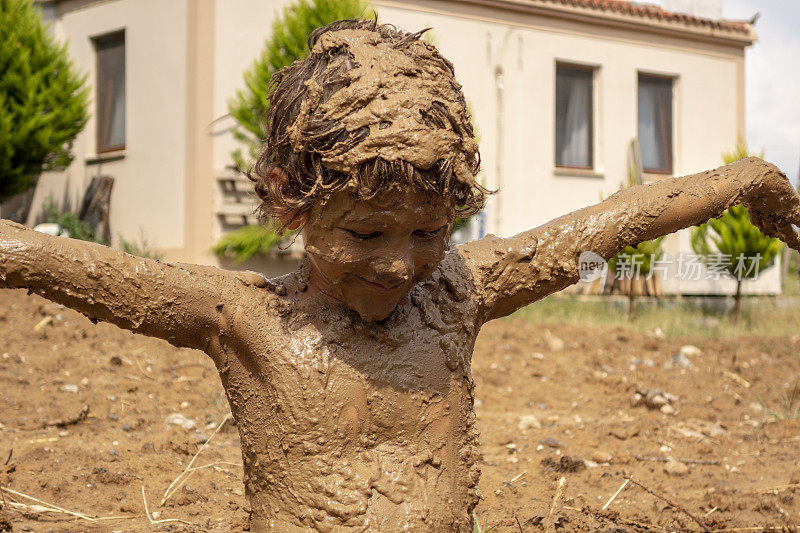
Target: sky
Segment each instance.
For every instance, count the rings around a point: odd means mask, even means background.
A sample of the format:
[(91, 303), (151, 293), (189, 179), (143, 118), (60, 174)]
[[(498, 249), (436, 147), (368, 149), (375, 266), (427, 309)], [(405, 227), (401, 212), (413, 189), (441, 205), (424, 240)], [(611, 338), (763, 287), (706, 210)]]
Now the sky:
[[(751, 152), (758, 153), (762, 150), (766, 153), (764, 158), (780, 167), (793, 182), (797, 183), (800, 170), (800, 32), (796, 29), (800, 23), (800, 0), (723, 0), (722, 18), (742, 20), (749, 20), (757, 11), (761, 14), (754, 27), (759, 38), (757, 42), (746, 50), (746, 109), (747, 139)], [(661, 3), (655, 0), (650, 3)]]

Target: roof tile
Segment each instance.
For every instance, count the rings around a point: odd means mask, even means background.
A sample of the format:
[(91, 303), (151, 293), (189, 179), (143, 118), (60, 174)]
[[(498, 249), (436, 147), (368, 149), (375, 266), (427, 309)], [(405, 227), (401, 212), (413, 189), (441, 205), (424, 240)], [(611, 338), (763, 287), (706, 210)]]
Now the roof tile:
[(543, 3), (552, 3), (613, 12), (621, 14), (664, 21), (673, 21), (695, 26), (699, 26), (726, 31), (749, 33), (749, 24), (745, 21), (723, 20), (710, 19), (686, 14), (667, 11), (656, 5), (622, 0), (538, 0)]

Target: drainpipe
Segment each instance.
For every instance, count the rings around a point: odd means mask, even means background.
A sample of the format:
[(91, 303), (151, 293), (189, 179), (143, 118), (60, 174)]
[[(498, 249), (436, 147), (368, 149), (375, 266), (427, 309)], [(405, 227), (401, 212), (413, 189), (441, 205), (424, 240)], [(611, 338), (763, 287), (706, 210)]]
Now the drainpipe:
[[(495, 114), (496, 118), (496, 128), (495, 171), (495, 189), (501, 190), (503, 182), (504, 138), (503, 130), (504, 126), (504, 89), (505, 91), (503, 60), (509, 38), (514, 33), (515, 29), (511, 28), (506, 31), (495, 59), (494, 75), (496, 106)], [(494, 233), (501, 234), (500, 229), (502, 208), (502, 190), (496, 197), (494, 202), (493, 219)]]

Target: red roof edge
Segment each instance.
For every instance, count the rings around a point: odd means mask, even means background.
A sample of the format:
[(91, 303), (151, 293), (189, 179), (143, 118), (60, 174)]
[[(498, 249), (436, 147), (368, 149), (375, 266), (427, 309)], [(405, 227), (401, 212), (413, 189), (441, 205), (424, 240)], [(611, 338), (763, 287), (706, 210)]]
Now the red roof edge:
[(751, 33), (751, 24), (746, 21), (704, 18), (686, 14), (667, 11), (656, 5), (622, 0), (538, 0), (544, 3), (554, 3), (569, 6), (586, 8), (643, 18), (647, 18), (662, 21), (669, 21), (682, 23), (687, 25), (732, 32), (748, 35)]

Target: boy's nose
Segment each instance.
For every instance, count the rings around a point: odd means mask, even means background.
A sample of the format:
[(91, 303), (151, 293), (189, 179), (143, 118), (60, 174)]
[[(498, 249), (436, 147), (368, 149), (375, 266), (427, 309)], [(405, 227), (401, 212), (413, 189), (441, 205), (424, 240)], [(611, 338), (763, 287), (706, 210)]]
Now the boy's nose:
[(410, 254), (404, 254), (402, 255), (396, 255), (387, 257), (376, 265), (376, 271), (382, 283), (388, 286), (392, 286), (407, 281), (413, 277), (413, 270), (414, 264)]

